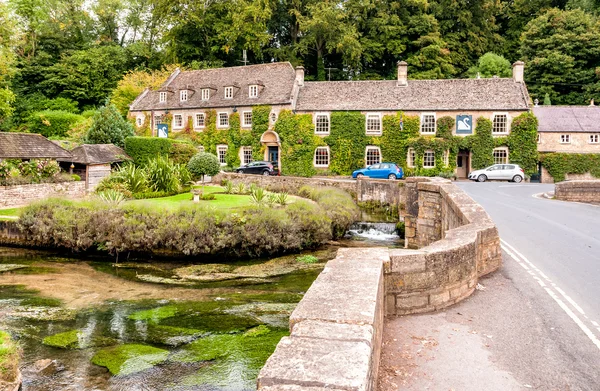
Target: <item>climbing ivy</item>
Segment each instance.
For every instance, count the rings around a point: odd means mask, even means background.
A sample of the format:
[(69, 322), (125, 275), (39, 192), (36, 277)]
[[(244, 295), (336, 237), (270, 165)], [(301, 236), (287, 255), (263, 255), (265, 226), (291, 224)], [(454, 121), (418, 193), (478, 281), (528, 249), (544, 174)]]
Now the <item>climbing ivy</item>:
[(265, 146), (261, 144), (260, 139), (263, 134), (269, 129), (269, 117), (272, 107), (265, 105), (255, 106), (252, 109), (252, 118), (251, 139), (248, 145), (252, 147), (253, 160), (263, 160), (264, 158)]
[(512, 122), (511, 132), (507, 139), (506, 145), (509, 147), (509, 159), (511, 163), (519, 164), (526, 174), (530, 175), (537, 172), (537, 163), (539, 159), (537, 148), (537, 135), (538, 121), (533, 113), (524, 113), (516, 117)]
[(555, 182), (565, 181), (566, 177), (566, 174), (583, 174), (589, 172), (596, 178), (600, 178), (600, 154), (578, 154), (556, 153), (541, 153), (539, 158), (543, 167), (547, 169), (550, 175), (554, 178)]
[(453, 137), (452, 132), (453, 127), (454, 129), (455, 123), (455, 119), (449, 116), (445, 116), (438, 119), (437, 123), (437, 127), (436, 136), (438, 138), (450, 139)]
[(460, 148), (471, 150), (471, 165), (474, 170), (481, 169), (491, 165), (494, 163), (493, 154), (493, 150), (495, 147), (495, 142), (492, 133), (492, 121), (483, 117), (479, 117), (476, 122), (475, 134), (463, 138), (460, 143)]
[(330, 118), (330, 135), (325, 138), (325, 142), (330, 146), (330, 170), (336, 174), (345, 175), (349, 175), (357, 168), (364, 167), (365, 163), (365, 153), (366, 147), (371, 139), (365, 135), (365, 116), (359, 112), (332, 112)]

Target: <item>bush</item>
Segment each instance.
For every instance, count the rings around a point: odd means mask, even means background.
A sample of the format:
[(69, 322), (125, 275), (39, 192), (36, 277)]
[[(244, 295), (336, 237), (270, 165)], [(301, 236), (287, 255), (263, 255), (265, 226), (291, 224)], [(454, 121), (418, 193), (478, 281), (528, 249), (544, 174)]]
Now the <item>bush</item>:
[(46, 137), (65, 137), (70, 129), (86, 119), (83, 116), (62, 110), (44, 110), (46, 111), (37, 112), (31, 115), (27, 120), (28, 130), (32, 133), (39, 133)]
[(197, 153), (197, 149), (193, 145), (188, 142), (163, 138), (151, 137), (129, 137), (125, 139), (125, 151), (133, 160), (136, 165), (144, 165), (150, 160), (160, 155), (170, 157), (176, 164), (187, 164), (192, 157)]
[(20, 350), (19, 346), (12, 340), (10, 335), (4, 331), (0, 331), (0, 383), (5, 382), (12, 382), (16, 380), (18, 373)]
[(196, 177), (203, 180), (205, 175), (213, 176), (219, 173), (220, 169), (220, 164), (218, 159), (215, 155), (208, 153), (202, 152), (197, 154), (192, 157), (187, 165), (188, 170)]
[(123, 118), (114, 105), (108, 105), (100, 109), (93, 117), (93, 122), (85, 137), (84, 142), (90, 144), (114, 144), (120, 147), (124, 147), (126, 138), (134, 135), (133, 126)]

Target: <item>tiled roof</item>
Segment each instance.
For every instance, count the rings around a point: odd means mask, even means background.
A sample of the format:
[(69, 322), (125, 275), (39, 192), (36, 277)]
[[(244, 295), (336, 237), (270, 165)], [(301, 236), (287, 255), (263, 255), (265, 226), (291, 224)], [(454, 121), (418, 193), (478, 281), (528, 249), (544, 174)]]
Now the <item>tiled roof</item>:
[(374, 81), (305, 82), (304, 86), (300, 88), (296, 109), (303, 111), (358, 110), (396, 110), (413, 111), (439, 110), (529, 110), (529, 97), (524, 84), (515, 82), (512, 78), (490, 78), (488, 79), (453, 79), (431, 80), (408, 80), (407, 86), (397, 86), (396, 80)]
[(533, 113), (538, 119), (538, 132), (569, 132), (592, 133), (600, 133), (600, 106), (539, 106), (533, 108)]
[[(283, 62), (234, 67), (210, 69), (193, 71), (176, 72), (161, 88), (155, 91), (145, 91), (133, 102), (130, 108), (131, 111), (196, 108), (216, 108), (221, 107), (284, 104), (291, 104), (291, 96), (295, 78), (295, 71), (290, 63)], [(249, 85), (259, 85), (258, 98), (249, 98)], [(206, 101), (201, 100), (201, 91), (204, 87), (210, 89), (210, 99)], [(234, 86), (232, 99), (224, 99), (224, 88)], [(179, 90), (189, 90), (187, 102), (180, 102)], [(159, 103), (159, 91), (167, 92), (167, 102)]]
[(39, 134), (0, 132), (0, 159), (26, 159), (45, 158), (49, 159), (70, 158), (71, 156), (70, 152), (62, 148), (46, 138)]
[(131, 159), (122, 148), (119, 147), (112, 144), (85, 144), (75, 148), (71, 151), (72, 157), (68, 158), (62, 158), (57, 160), (75, 163), (88, 164), (102, 164), (118, 162)]

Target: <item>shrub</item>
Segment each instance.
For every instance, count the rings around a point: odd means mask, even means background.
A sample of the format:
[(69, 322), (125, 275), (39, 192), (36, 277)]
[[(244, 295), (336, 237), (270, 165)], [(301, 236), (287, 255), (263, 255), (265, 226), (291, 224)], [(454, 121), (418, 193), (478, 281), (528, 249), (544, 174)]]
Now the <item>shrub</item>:
[(156, 191), (171, 192), (177, 192), (181, 186), (180, 177), (180, 172), (181, 168), (167, 157), (159, 156), (154, 159), (150, 160), (145, 168), (149, 184), (152, 189)]
[(31, 115), (30, 116), (27, 121), (28, 130), (32, 133), (39, 133), (46, 137), (65, 137), (70, 129), (85, 119), (80, 115), (75, 114), (62, 110), (44, 110), (46, 111), (37, 112)]
[(150, 160), (160, 155), (170, 157), (176, 164), (187, 164), (191, 158), (197, 153), (197, 149), (193, 145), (188, 142), (164, 138), (152, 137), (129, 137), (125, 139), (125, 151), (133, 160), (136, 165), (144, 165)]
[(233, 194), (234, 190), (233, 187), (233, 183), (230, 181), (225, 181), (223, 185), (225, 193), (228, 194)]
[(71, 177), (73, 181), (81, 181), (81, 177), (80, 176), (76, 174), (72, 174)]
[(205, 175), (213, 176), (219, 173), (220, 169), (220, 164), (218, 159), (215, 155), (208, 153), (202, 152), (197, 154), (192, 157), (187, 165), (188, 170), (196, 177), (204, 180)]
[(99, 110), (93, 117), (93, 122), (85, 137), (84, 142), (90, 144), (114, 144), (124, 148), (126, 138), (134, 135), (133, 126), (123, 118), (114, 105), (107, 105)]
[(200, 199), (203, 200), (215, 200), (216, 198), (216, 196), (214, 194), (210, 193), (206, 194), (201, 195)]
[(252, 203), (258, 206), (263, 206), (267, 201), (268, 196), (265, 190), (261, 188), (251, 189), (251, 199)]
[(99, 198), (103, 202), (107, 204), (116, 206), (124, 202), (125, 200), (124, 194), (116, 190), (110, 189), (106, 190), (98, 193)]

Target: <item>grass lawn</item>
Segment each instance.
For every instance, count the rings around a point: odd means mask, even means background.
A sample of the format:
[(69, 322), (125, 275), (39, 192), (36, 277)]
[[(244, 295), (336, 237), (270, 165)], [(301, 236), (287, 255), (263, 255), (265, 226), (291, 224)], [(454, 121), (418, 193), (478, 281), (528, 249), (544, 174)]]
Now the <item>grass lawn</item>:
[(18, 217), (20, 212), (22, 208), (11, 208), (7, 209), (0, 209), (0, 221), (13, 220), (14, 220)]
[[(197, 205), (202, 205), (211, 206), (222, 209), (230, 209), (245, 206), (251, 204), (251, 198), (247, 195), (223, 194), (215, 194), (216, 200), (201, 200)], [(148, 204), (170, 209), (176, 209), (181, 205), (190, 204), (194, 204), (192, 200), (192, 195), (190, 192), (173, 196), (160, 198), (129, 201), (131, 203), (141, 203)], [(204, 194), (224, 192), (224, 188), (217, 186), (200, 186)]]

